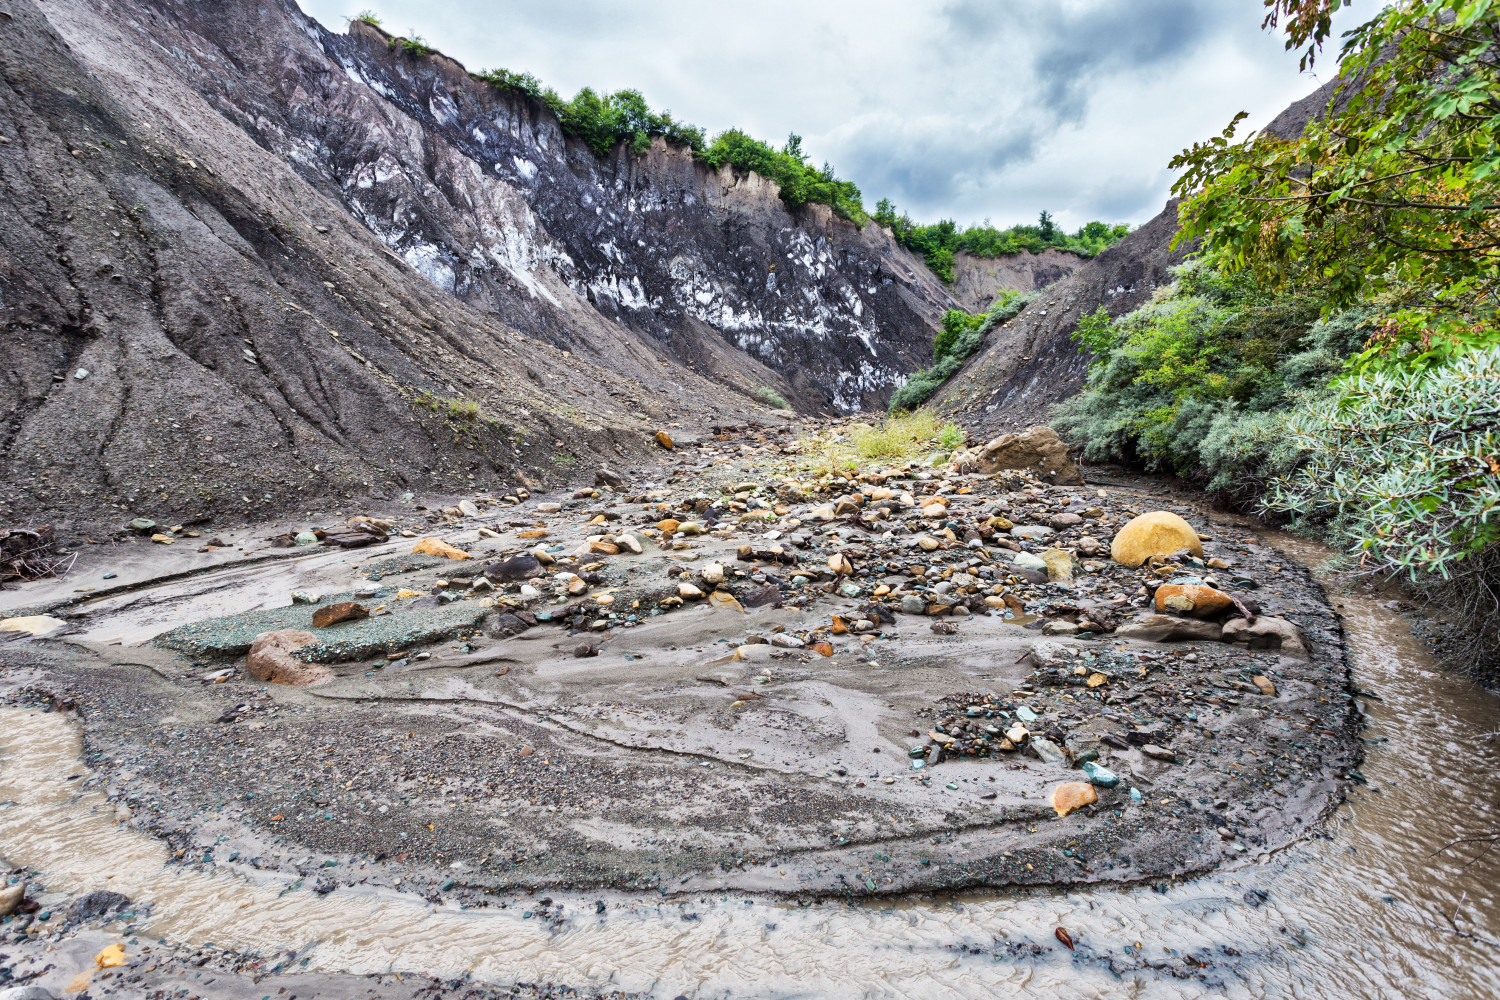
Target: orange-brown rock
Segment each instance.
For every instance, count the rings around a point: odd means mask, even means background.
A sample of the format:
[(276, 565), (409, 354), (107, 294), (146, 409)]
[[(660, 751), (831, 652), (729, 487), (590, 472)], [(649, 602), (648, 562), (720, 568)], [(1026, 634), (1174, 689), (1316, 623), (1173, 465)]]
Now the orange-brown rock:
[(290, 655), (296, 650), (318, 641), (317, 635), (304, 630), (280, 630), (259, 635), (251, 645), (246, 662), (246, 674), (255, 681), (300, 686), (306, 686), (324, 682), (332, 678), (332, 671), (324, 665), (306, 663)]
[(1229, 595), (1208, 586), (1184, 584), (1164, 584), (1157, 589), (1155, 596), (1155, 607), (1158, 612), (1182, 614), (1197, 618), (1211, 618), (1234, 609), (1233, 600)]
[(1098, 802), (1097, 793), (1092, 785), (1086, 782), (1066, 782), (1058, 785), (1052, 790), (1051, 803), (1059, 817), (1065, 817), (1073, 811)]
[(656, 443), (661, 447), (667, 450), (674, 450), (674, 441), (664, 429), (656, 433), (655, 438)]
[(979, 471), (990, 473), (1008, 469), (1027, 470), (1052, 483), (1063, 485), (1083, 485), (1084, 480), (1066, 445), (1050, 427), (1034, 426), (1023, 432), (1004, 434), (988, 442), (978, 454)]
[(353, 602), (342, 602), (318, 607), (313, 614), (313, 626), (319, 628), (325, 628), (348, 621), (355, 621), (364, 619), (369, 616), (368, 609), (361, 605)]
[(414, 547), (413, 552), (420, 554), (428, 554), (446, 557), (452, 559), (466, 559), (471, 558), (470, 554), (447, 543), (435, 537), (421, 539)]

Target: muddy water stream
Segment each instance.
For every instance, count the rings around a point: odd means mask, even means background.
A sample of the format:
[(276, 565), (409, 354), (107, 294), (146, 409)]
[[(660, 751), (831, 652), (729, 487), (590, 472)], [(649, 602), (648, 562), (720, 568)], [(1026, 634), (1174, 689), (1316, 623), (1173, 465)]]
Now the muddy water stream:
[[(1397, 615), (1368, 597), (1336, 596), (1355, 658), (1356, 682), (1368, 721), (1364, 778), (1319, 834), (1278, 853), (1167, 887), (980, 893), (948, 898), (803, 906), (742, 897), (553, 896), (566, 918), (558, 925), (528, 918), (524, 906), (468, 912), (387, 890), (342, 889), (326, 898), (254, 870), (206, 872), (170, 865), (164, 845), (113, 823), (113, 805), (67, 780), (81, 771), (78, 738), (61, 715), (0, 710), (0, 856), (36, 869), (52, 891), (83, 892), (105, 885), (155, 907), (142, 932), (174, 942), (252, 949), (305, 948), (312, 969), (355, 973), (395, 970), (504, 982), (539, 981), (650, 991), (662, 997), (1148, 997), (1447, 998), (1500, 996), (1500, 850), (1464, 867), (1483, 845), (1437, 853), (1454, 838), (1500, 828), (1497, 801), (1500, 745), (1484, 737), (1500, 729), (1500, 700), (1437, 668)], [(1324, 552), (1284, 537), (1277, 544), (1314, 566)], [(1078, 946), (1070, 953), (1053, 936), (1065, 926)]]

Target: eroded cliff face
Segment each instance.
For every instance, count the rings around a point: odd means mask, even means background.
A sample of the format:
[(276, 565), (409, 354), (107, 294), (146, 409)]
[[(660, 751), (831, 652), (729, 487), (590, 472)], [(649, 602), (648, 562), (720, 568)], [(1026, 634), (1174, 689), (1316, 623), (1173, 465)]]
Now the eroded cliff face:
[(179, 68), (225, 117), (333, 197), (435, 288), (499, 317), (518, 330), (609, 364), (627, 340), (631, 350), (664, 353), (747, 395), (771, 388), (803, 409), (846, 411), (883, 406), (890, 393), (927, 356), (939, 316), (952, 302), (942, 284), (876, 226), (855, 227), (819, 204), (788, 212), (771, 181), (696, 164), (689, 153), (659, 141), (643, 156), (619, 148), (606, 160), (564, 135), (554, 115), (531, 99), (475, 80), (452, 59), (394, 51), (381, 31), (358, 21), (338, 35), (305, 18), (290, 0), (256, 5), (243, 0), (208, 4), (153, 0), (161, 36), (181, 36)]
[(1071, 252), (1049, 248), (1036, 255), (1026, 251), (997, 258), (977, 257), (961, 253), (955, 254), (954, 275), (951, 293), (963, 309), (972, 313), (986, 312), (1003, 290), (1027, 292), (1043, 289), (1072, 274), (1087, 263), (1087, 259)]

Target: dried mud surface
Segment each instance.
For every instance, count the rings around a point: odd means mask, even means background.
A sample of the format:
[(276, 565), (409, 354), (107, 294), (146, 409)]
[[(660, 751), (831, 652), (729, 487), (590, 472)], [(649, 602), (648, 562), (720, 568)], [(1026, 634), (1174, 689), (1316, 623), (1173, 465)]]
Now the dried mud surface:
[[(870, 483), (820, 480), (795, 468), (803, 458), (790, 432), (744, 428), (687, 444), (618, 488), (486, 502), (477, 517), (426, 512), (470, 561), (411, 555), (411, 537), (360, 550), (273, 550), (243, 538), (239, 558), (153, 586), (141, 554), (184, 562), (188, 555), (141, 544), (91, 550), (77, 580), (117, 561), (144, 578), (101, 597), (37, 590), (28, 609), (64, 615), (66, 631), (0, 643), (0, 688), (11, 703), (58, 705), (80, 718), (90, 765), (130, 823), (170, 841), (183, 864), (245, 863), (342, 884), (357, 861), (361, 880), (482, 906), (491, 892), (554, 887), (853, 896), (1014, 884), (1059, 884), (1160, 879), (1275, 850), (1316, 829), (1358, 758), (1341, 625), (1314, 580), (1233, 517), (1222, 519), (1141, 483), (1055, 487), (1018, 474), (954, 475), (913, 466), (872, 470), (896, 496), (824, 522), (819, 508)], [(1215, 642), (1151, 643), (1113, 638), (1109, 630), (1144, 612), (1143, 572), (1086, 556), (1070, 582), (1037, 582), (1009, 561), (1039, 547), (1003, 532), (980, 538), (998, 503), (1018, 528), (1086, 507), (1098, 512), (1046, 541), (1075, 552), (1143, 510), (1176, 508), (1207, 536), (1205, 558), (1225, 557), (1264, 613), (1295, 620), (1312, 647), (1310, 662)], [(336, 678), (312, 689), (256, 683), (243, 675), (245, 634), (261, 627), (309, 627), (314, 606), (289, 602), (292, 588), (315, 589), (322, 604), (352, 598), (377, 611), (317, 648)], [(1089, 779), (1068, 763), (976, 743), (962, 725), (1011, 727), (1026, 708), (1030, 729), (1078, 759), (1091, 753), (1123, 780), (1088, 808), (1060, 819), (1049, 805), (1056, 784)], [(537, 547), (556, 549), (543, 577), (472, 587), (487, 565)], [(677, 597), (684, 582), (712, 592), (703, 568), (717, 561), (738, 604)], [(628, 529), (644, 544), (642, 554), (588, 551)], [(701, 519), (705, 534), (665, 536), (655, 526), (666, 517)], [(935, 755), (940, 724), (983, 752)], [(838, 579), (826, 567), (836, 553), (852, 559), (855, 575)], [(942, 516), (901, 499), (948, 496)], [(1169, 749), (1175, 763), (1142, 753), (1146, 741)], [(919, 615), (901, 612), (902, 597), (927, 603)], [(412, 508), (407, 531), (434, 527)], [(1270, 677), (1277, 692), (1263, 695), (1251, 677)], [(1167, 565), (1158, 580), (1200, 568)], [(447, 624), (413, 632), (424, 616)], [(278, 523), (258, 537), (307, 525)], [(25, 598), (7, 591), (11, 615)], [(931, 553), (915, 542), (943, 538)]]

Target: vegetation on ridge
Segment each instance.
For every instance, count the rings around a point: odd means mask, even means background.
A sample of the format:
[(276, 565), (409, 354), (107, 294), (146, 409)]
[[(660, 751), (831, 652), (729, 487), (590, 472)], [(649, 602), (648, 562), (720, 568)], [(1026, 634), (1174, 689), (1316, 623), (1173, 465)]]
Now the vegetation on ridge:
[(1049, 212), (1041, 211), (1037, 226), (1016, 225), (1002, 231), (988, 224), (963, 228), (950, 219), (927, 225), (916, 224), (906, 213), (899, 214), (890, 200), (881, 199), (872, 218), (892, 232), (898, 242), (922, 256), (931, 270), (947, 283), (954, 281), (955, 254), (962, 252), (971, 256), (992, 258), (1027, 251), (1038, 254), (1049, 247), (1064, 250), (1091, 258), (1129, 234), (1130, 226), (1123, 224), (1112, 225), (1099, 221), (1089, 222), (1070, 235), (1058, 227)]
[(983, 344), (984, 337), (988, 332), (1017, 315), (1036, 295), (1012, 290), (1001, 292), (988, 311), (982, 314), (972, 314), (959, 310), (949, 310), (944, 314), (941, 331), (934, 338), (934, 360), (931, 366), (914, 372), (903, 386), (893, 394), (889, 410), (894, 413), (914, 410), (929, 399)]

